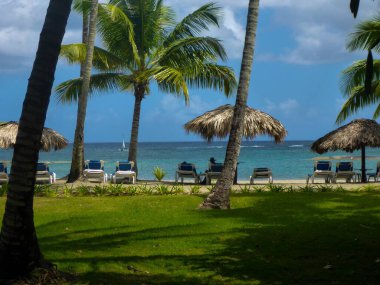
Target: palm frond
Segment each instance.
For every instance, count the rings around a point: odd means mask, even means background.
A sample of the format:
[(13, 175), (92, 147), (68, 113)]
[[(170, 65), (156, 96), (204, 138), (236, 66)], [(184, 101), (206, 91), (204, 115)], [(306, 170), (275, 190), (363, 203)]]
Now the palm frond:
[[(340, 82), (340, 86), (341, 90), (344, 94), (349, 96), (353, 88), (357, 86), (364, 85), (366, 76), (366, 60), (361, 60), (355, 62), (350, 66), (343, 70), (342, 75)], [(373, 80), (380, 80), (380, 60), (373, 60)]]
[(104, 43), (109, 51), (117, 56), (122, 57), (129, 63), (135, 64), (139, 65), (141, 60), (139, 57), (138, 51), (135, 40), (134, 24), (123, 11), (118, 6), (109, 4), (101, 4), (99, 8), (97, 26)]
[(227, 57), (226, 53), (220, 41), (220, 40), (210, 37), (192, 37), (190, 38), (180, 39), (173, 42), (168, 47), (161, 50), (157, 56), (156, 62), (152, 64), (168, 65), (171, 61), (171, 65), (181, 65), (181, 61), (187, 60), (191, 61), (200, 60), (204, 61), (207, 60), (215, 60), (218, 58), (225, 60)]
[[(89, 95), (90, 97), (94, 95), (99, 94), (103, 92), (115, 91), (120, 90), (120, 85), (121, 87), (123, 81), (129, 81), (132, 76), (118, 73), (103, 73), (99, 74), (95, 74), (91, 76), (90, 85), (90, 90)], [(55, 89), (56, 93), (56, 97), (58, 101), (64, 103), (68, 103), (77, 102), (80, 95), (83, 81), (82, 78), (78, 78), (70, 80), (60, 83)]]
[(380, 50), (380, 16), (378, 15), (373, 18), (367, 21), (362, 22), (356, 26), (356, 31), (350, 34), (348, 43), (347, 44), (347, 49), (351, 51), (362, 49), (360, 50), (368, 50), (373, 49), (378, 53)]
[(364, 86), (358, 86), (352, 89), (352, 91), (349, 97), (343, 105), (341, 111), (340, 111), (336, 120), (337, 124), (342, 122), (351, 115), (355, 113), (359, 110), (372, 104), (376, 103), (380, 101), (380, 81), (375, 81), (377, 82), (372, 83), (372, 91), (368, 94), (366, 94)]
[(173, 94), (179, 96), (183, 95), (186, 104), (190, 103), (189, 102), (189, 94), (188, 89), (185, 78), (183, 76), (182, 72), (174, 68), (170, 67), (161, 67), (155, 70), (155, 74), (154, 77), (156, 80), (159, 88), (164, 92)]
[(214, 63), (208, 63), (204, 64), (201, 64), (188, 68), (183, 71), (183, 75), (188, 85), (197, 88), (207, 88), (215, 90), (222, 92), (227, 96), (231, 96), (236, 89), (237, 83), (235, 75), (233, 71), (230, 67), (224, 66), (219, 65)]
[(195, 11), (185, 17), (182, 21), (177, 24), (173, 30), (168, 36), (162, 46), (169, 46), (173, 41), (187, 37), (193, 37), (199, 35), (203, 31), (208, 30), (210, 25), (219, 26), (220, 7), (213, 3), (209, 3), (204, 5)]
[[(93, 64), (92, 62), (93, 67), (101, 71), (116, 71), (121, 69), (125, 67), (125, 64), (122, 59), (106, 50), (98, 47), (94, 47)], [(60, 56), (67, 60), (68, 63), (73, 64), (80, 63), (84, 63), (86, 59), (86, 49), (87, 51), (86, 45), (81, 43), (76, 44), (62, 45), (61, 47)]]
[(166, 92), (172, 93), (179, 96), (183, 95), (187, 104), (189, 99), (188, 88), (190, 86), (197, 88), (208, 88), (223, 92), (227, 96), (231, 95), (236, 88), (237, 84), (234, 72), (228, 67), (219, 65), (212, 63), (205, 63), (201, 64), (189, 66), (185, 69), (178, 69), (171, 67), (161, 67), (156, 69), (154, 76), (154, 78), (157, 82), (160, 89)]

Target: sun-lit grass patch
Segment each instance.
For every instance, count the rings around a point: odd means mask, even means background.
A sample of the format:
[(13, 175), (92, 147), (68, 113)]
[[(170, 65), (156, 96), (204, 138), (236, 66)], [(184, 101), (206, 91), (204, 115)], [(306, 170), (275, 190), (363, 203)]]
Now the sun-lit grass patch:
[[(380, 278), (380, 244), (378, 240), (380, 233), (380, 193), (372, 192), (272, 192), (244, 193), (232, 195), (232, 209), (228, 211), (208, 211), (196, 209), (203, 197), (195, 195), (146, 195), (111, 197), (35, 197), (35, 222), (41, 247), (45, 257), (58, 265), (59, 269), (78, 274), (78, 284), (294, 284), (375, 284)], [(0, 211), (4, 210), (5, 197), (0, 199)]]

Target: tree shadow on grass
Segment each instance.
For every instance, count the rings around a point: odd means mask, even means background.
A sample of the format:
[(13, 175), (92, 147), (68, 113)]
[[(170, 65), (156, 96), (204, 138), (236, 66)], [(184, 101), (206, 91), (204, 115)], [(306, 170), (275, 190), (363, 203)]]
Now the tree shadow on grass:
[[(67, 266), (71, 264), (74, 268), (85, 266), (84, 273), (80, 274), (78, 284), (379, 284), (380, 276), (380, 244), (378, 240), (380, 232), (380, 195), (368, 193), (364, 196), (346, 193), (281, 193), (271, 194), (263, 193), (242, 197), (246, 199), (253, 199), (253, 205), (248, 207), (238, 207), (229, 211), (194, 211), (204, 219), (216, 221), (220, 219), (237, 221), (236, 227), (214, 231), (204, 230), (192, 233), (187, 230), (190, 225), (176, 225), (135, 230), (127, 226), (123, 227), (91, 229), (39, 238), (45, 252), (70, 252), (79, 248), (88, 255), (76, 254), (57, 256), (54, 261)], [(186, 250), (173, 254), (156, 248), (139, 254), (121, 253), (110, 255), (98, 253), (128, 245), (153, 248), (157, 242), (165, 243), (166, 238), (170, 243), (187, 239), (204, 240), (204, 244), (196, 245), (198, 250), (188, 254)], [(162, 267), (161, 273), (146, 272), (149, 266), (156, 269)]]

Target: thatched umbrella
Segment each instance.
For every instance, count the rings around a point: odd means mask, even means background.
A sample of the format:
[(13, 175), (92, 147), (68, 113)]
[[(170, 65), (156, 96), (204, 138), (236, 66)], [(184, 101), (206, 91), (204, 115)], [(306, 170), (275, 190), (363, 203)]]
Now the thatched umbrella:
[[(234, 108), (233, 106), (226, 104), (195, 118), (184, 125), (187, 132), (193, 132), (201, 135), (205, 139), (210, 142), (214, 137), (223, 138), (227, 136), (230, 132)], [(261, 111), (253, 109), (247, 106), (245, 113), (245, 122), (243, 136), (252, 139), (258, 135), (268, 135), (273, 137), (276, 143), (283, 141), (287, 133), (286, 129), (284, 127), (278, 120), (267, 114)], [(236, 168), (234, 183), (237, 183), (237, 170)]]
[[(214, 137), (223, 138), (229, 134), (232, 122), (234, 107), (228, 104), (226, 104), (197, 117), (185, 124), (184, 128), (185, 128), (187, 132), (193, 132), (199, 134), (208, 141), (211, 141)], [(245, 113), (245, 122), (243, 136), (252, 139), (258, 135), (268, 135), (274, 138), (276, 143), (283, 141), (287, 133), (285, 128), (279, 121), (268, 114), (258, 110), (253, 109), (247, 106)]]
[[(43, 131), (41, 141), (41, 150), (46, 151), (62, 149), (68, 145), (68, 141), (61, 135), (55, 131), (49, 128), (44, 128)], [(0, 124), (0, 147), (5, 149), (13, 147), (15, 143), (18, 130), (18, 123), (13, 121)]]
[(362, 166), (361, 170), (362, 174), (362, 182), (366, 182), (365, 155), (365, 146), (374, 147), (380, 147), (380, 125), (376, 121), (368, 119), (357, 119), (327, 134), (314, 142), (311, 147), (311, 150), (321, 154), (330, 151), (343, 150), (349, 152), (361, 149), (361, 158)]

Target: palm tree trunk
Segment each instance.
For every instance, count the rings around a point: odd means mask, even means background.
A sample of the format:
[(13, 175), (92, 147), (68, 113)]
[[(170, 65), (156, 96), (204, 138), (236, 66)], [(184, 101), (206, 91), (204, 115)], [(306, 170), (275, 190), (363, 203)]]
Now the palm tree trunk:
[(40, 143), (54, 79), (54, 75), (58, 59), (60, 48), (71, 7), (72, 0), (51, 0), (47, 12), (40, 38), (36, 56), (29, 81), (21, 115), (13, 156), (6, 204), (0, 236), (0, 278), (8, 278), (23, 275), (34, 268), (43, 264), (43, 257), (40, 250), (34, 225), (33, 200), (36, 170), (39, 155)]
[(141, 105), (142, 100), (144, 97), (146, 86), (145, 84), (138, 84), (140, 85), (136, 85), (134, 94), (135, 96), (135, 100), (133, 118), (132, 124), (130, 141), (129, 148), (128, 160), (134, 162), (134, 166), (136, 173), (137, 176), (138, 174), (137, 157), (138, 139), (139, 123), (140, 119)]
[(259, 6), (259, 0), (250, 0), (249, 2), (245, 41), (239, 81), (236, 100), (231, 128), (224, 164), (224, 168), (213, 190), (200, 206), (200, 208), (226, 209), (230, 209), (230, 201), (229, 192), (232, 185), (235, 172), (240, 151), (244, 122), (245, 111), (247, 100), (252, 67), (254, 52), (256, 36), (258, 16)]
[[(68, 179), (68, 182), (72, 183), (83, 176), (84, 160), (84, 129), (87, 105), (90, 81), (95, 38), (96, 32), (96, 19), (98, 8), (98, 0), (92, 0), (92, 5), (90, 14), (90, 18), (88, 40), (86, 46), (87, 47), (86, 60), (84, 65), (81, 65), (81, 76), (83, 79), (81, 94), (78, 99), (77, 121), (76, 125), (72, 157), (72, 162), (70, 171)], [(83, 38), (86, 36), (84, 34)]]

